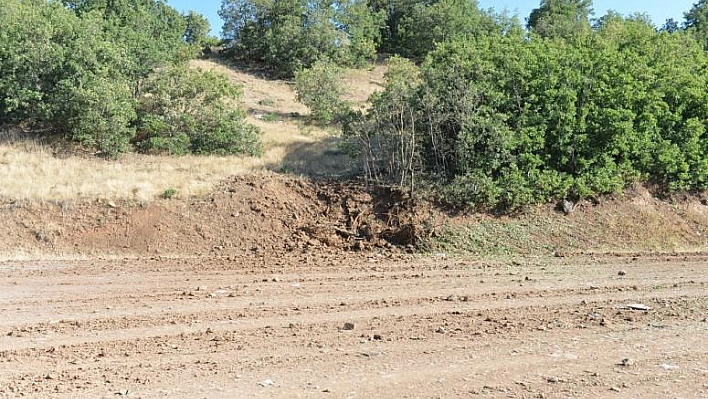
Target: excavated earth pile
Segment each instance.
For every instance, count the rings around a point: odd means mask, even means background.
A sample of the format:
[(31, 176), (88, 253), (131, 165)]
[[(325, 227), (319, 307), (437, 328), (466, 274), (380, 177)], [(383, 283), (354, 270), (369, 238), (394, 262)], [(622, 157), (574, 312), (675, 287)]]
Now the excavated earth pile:
[(13, 202), (4, 204), (0, 209), (0, 254), (35, 254), (168, 255), (227, 255), (245, 252), (277, 252), (319, 248), (357, 250), (414, 244), (416, 240), (409, 203), (401, 193), (389, 188), (352, 183), (319, 182), (273, 175), (235, 177), (223, 183), (208, 196), (190, 199), (164, 199), (147, 204), (98, 201), (87, 203), (51, 203), (39, 205), (24, 205)]

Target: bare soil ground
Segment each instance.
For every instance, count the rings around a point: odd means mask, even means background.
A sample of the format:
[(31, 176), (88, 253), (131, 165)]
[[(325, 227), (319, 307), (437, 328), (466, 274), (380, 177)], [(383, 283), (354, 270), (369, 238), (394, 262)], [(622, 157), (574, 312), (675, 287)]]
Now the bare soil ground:
[[(207, 196), (142, 203), (96, 201), (91, 203), (27, 205), (9, 201), (0, 206), (0, 319), (0, 398), (329, 398), (425, 398), (470, 397), (553, 398), (708, 398), (708, 277), (703, 228), (708, 224), (701, 198), (687, 198), (679, 202), (659, 201), (643, 190), (615, 200), (580, 206), (568, 217), (545, 206), (512, 219), (483, 216), (448, 217), (440, 212), (410, 216), (418, 229), (408, 226), (406, 200), (396, 191), (347, 183), (320, 182), (274, 175), (232, 177)], [(447, 243), (425, 255), (407, 253), (406, 239), (447, 229), (463, 233), (437, 239)], [(444, 246), (468, 248), (467, 255), (445, 256)]]
[[(0, 263), (0, 397), (67, 398), (419, 398), (466, 397), (541, 398), (572, 397), (603, 398), (708, 398), (708, 312), (706, 255), (553, 259), (520, 258), (515, 261), (478, 261), (424, 256), (327, 253), (254, 256), (231, 258), (131, 258), (107, 260), (11, 261)], [(630, 310), (627, 304), (644, 303), (651, 310)]]

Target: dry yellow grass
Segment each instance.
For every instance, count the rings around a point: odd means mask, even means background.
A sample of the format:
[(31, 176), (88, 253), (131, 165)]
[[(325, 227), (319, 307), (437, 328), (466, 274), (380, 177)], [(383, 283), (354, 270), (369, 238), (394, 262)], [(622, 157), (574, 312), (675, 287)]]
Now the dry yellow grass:
[[(234, 82), (244, 86), (243, 106), (248, 111), (248, 121), (262, 129), (265, 152), (262, 157), (210, 156), (193, 156), (175, 157), (128, 154), (119, 160), (111, 161), (88, 157), (72, 156), (60, 159), (53, 156), (49, 149), (37, 144), (22, 142), (0, 144), (0, 198), (30, 202), (61, 201), (88, 201), (96, 199), (148, 202), (158, 197), (168, 189), (176, 189), (178, 197), (187, 197), (207, 193), (228, 176), (257, 173), (283, 169), (303, 173), (329, 172), (342, 167), (343, 156), (335, 154), (337, 133), (305, 124), (300, 116), (308, 115), (307, 107), (298, 102), (290, 84), (286, 82), (269, 80), (236, 70), (211, 60), (195, 60), (192, 65), (205, 70), (212, 70), (226, 75)], [(380, 87), (376, 82), (381, 81), (385, 66), (377, 65), (369, 70), (349, 71), (345, 75), (348, 86), (353, 87), (347, 99), (362, 104), (374, 90)], [(265, 121), (263, 115), (277, 115), (276, 121)]]
[(41, 201), (78, 201), (96, 199), (132, 200), (146, 202), (156, 198), (170, 188), (176, 189), (179, 196), (199, 195), (209, 191), (218, 183), (229, 176), (262, 171), (268, 161), (267, 157), (257, 158), (185, 156), (181, 158), (130, 154), (116, 161), (74, 156), (61, 159), (55, 157), (48, 151), (40, 146), (29, 147), (22, 145), (5, 144), (0, 147), (0, 198), (32, 202)]

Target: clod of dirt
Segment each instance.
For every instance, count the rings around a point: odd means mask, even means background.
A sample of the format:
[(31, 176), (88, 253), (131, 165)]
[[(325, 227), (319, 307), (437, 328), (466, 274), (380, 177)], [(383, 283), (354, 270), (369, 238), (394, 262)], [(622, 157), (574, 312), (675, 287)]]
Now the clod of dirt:
[(629, 358), (623, 358), (618, 365), (625, 367), (629, 367), (635, 365), (635, 361), (633, 359)]
[(346, 331), (353, 330), (355, 328), (355, 324), (353, 323), (348, 322), (343, 324), (342, 330), (348, 330)]
[(127, 389), (122, 389), (117, 392), (116, 391), (116, 395), (121, 396), (126, 396), (131, 392)]
[(439, 327), (436, 331), (436, 333), (442, 334), (446, 334), (447, 332), (447, 330), (443, 327)]
[(618, 276), (624, 276), (626, 275), (626, 271), (622, 270), (621, 269), (618, 273)]
[(559, 382), (558, 378), (554, 377), (549, 377), (545, 380), (547, 380), (547, 382), (551, 383), (555, 383)]
[(383, 339), (381, 335), (379, 334), (374, 334), (373, 336), (373, 340), (381, 340)]

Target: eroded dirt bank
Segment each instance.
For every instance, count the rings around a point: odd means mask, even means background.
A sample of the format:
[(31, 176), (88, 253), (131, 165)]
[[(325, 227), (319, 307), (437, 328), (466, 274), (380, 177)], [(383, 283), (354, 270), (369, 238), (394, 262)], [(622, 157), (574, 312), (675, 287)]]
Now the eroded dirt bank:
[(480, 214), (460, 216), (418, 201), (414, 213), (406, 196), (394, 190), (355, 183), (315, 181), (272, 174), (235, 177), (223, 183), (209, 195), (195, 198), (160, 199), (145, 204), (107, 201), (82, 201), (38, 204), (0, 203), (0, 258), (13, 259), (46, 257), (117, 256), (239, 256), (249, 253), (277, 253), (362, 250), (386, 251), (427, 240), (432, 251), (460, 252), (483, 255), (532, 255), (545, 256), (621, 252), (694, 252), (708, 250), (708, 198), (697, 196), (670, 201), (657, 199), (643, 189), (637, 189), (621, 197), (577, 204), (573, 213), (566, 215), (549, 206), (535, 208), (521, 215), (501, 217)]

